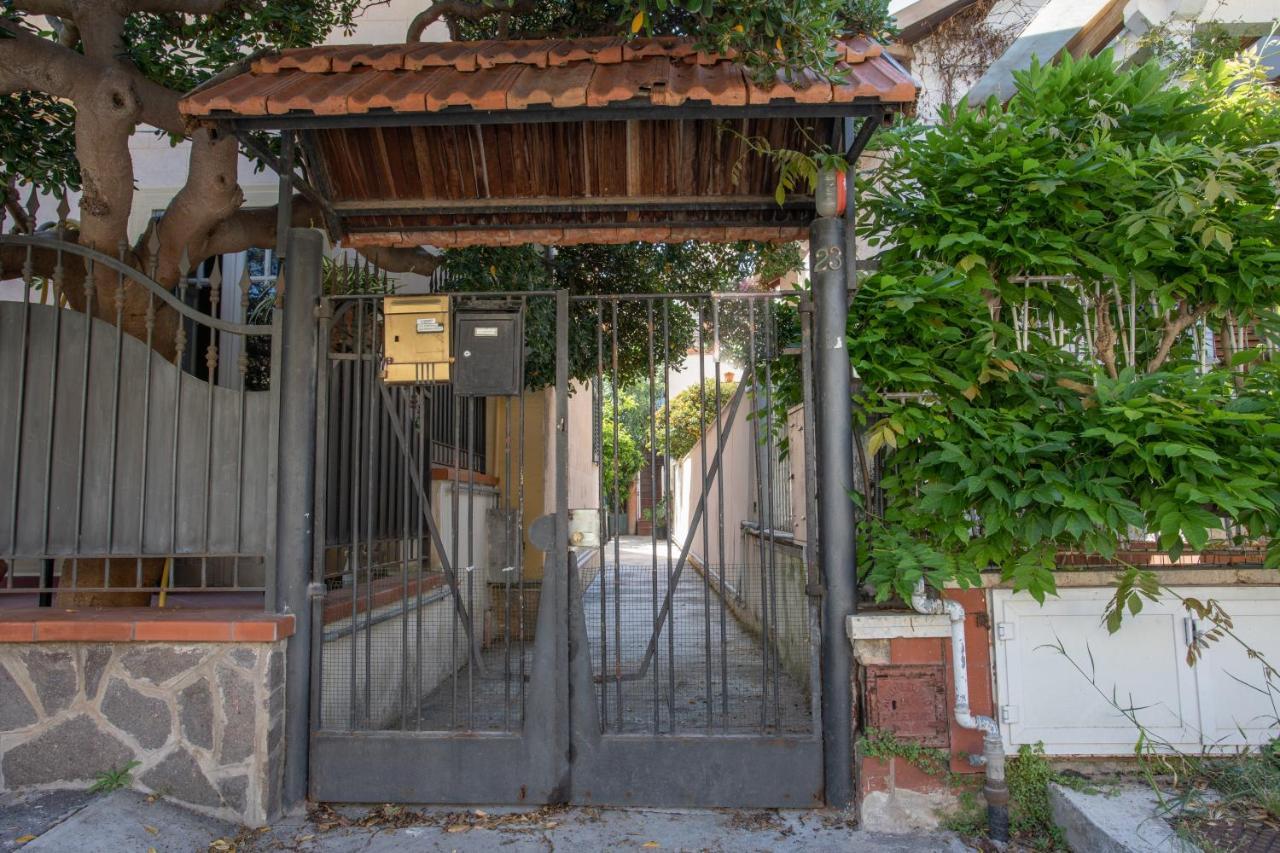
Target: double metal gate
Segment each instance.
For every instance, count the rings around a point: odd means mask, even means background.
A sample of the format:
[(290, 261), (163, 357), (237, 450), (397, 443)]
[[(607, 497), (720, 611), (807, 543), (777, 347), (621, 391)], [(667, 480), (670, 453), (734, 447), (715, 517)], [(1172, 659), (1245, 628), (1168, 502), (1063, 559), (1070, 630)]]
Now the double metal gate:
[(805, 806), (823, 802), (817, 620), (812, 493), (814, 442), (806, 435), (809, 383), (808, 322), (795, 294), (741, 293), (570, 297), (560, 292), (448, 295), (452, 317), (469, 309), (517, 312), (521, 320), (520, 395), (466, 397), (428, 370), (414, 384), (384, 382), (383, 303), (379, 296), (330, 297), (323, 306), (318, 387), (317, 541), (313, 578), (324, 586), (313, 639), (310, 792), (318, 800), (382, 802)]

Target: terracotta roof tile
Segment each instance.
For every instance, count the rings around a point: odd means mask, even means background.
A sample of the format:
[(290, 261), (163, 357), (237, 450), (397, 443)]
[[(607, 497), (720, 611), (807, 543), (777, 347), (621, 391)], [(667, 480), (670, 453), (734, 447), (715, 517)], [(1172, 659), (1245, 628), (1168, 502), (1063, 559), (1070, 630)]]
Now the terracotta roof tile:
[(544, 68), (548, 65), (548, 52), (550, 43), (546, 40), (524, 40), (520, 41), (498, 41), (490, 42), (477, 49), (476, 54), (477, 65), (482, 68), (491, 68), (498, 65), (513, 64), (526, 64)]
[(473, 71), (477, 68), (476, 43), (464, 42), (443, 42), (401, 46), (405, 51), (403, 66), (406, 70), (417, 70), (428, 67), (451, 66), (460, 71)]
[(389, 71), (401, 69), (404, 63), (405, 45), (380, 45), (378, 46), (356, 46), (344, 51), (333, 53), (331, 69), (334, 73), (348, 72), (359, 67), (364, 67), (379, 71)]
[[(324, 46), (290, 50), (254, 61), (251, 72), (199, 91), (183, 100), (181, 110), (193, 116), (229, 113), (256, 115), (307, 112), (326, 114), (388, 109), (399, 112), (436, 111), (456, 106), (488, 110), (521, 109), (532, 106), (599, 107), (644, 97), (657, 106), (677, 106), (689, 100), (727, 106), (766, 103), (781, 100), (812, 104), (876, 98), (887, 103), (909, 103), (915, 99), (915, 81), (885, 56), (879, 44), (860, 37), (839, 42), (846, 79), (831, 83), (808, 71), (791, 78), (781, 74), (765, 87), (753, 84), (729, 55), (697, 52), (689, 39), (673, 37), (625, 39), (604, 37), (579, 39)], [(442, 73), (413, 76), (431, 70)]]
[(668, 105), (678, 105), (686, 100), (703, 101), (729, 106), (738, 106), (747, 104), (747, 82), (743, 70), (735, 64), (727, 63), (708, 65), (681, 63), (671, 68), (668, 86)]
[(441, 74), (437, 81), (426, 93), (426, 107), (428, 111), (437, 111), (450, 107), (464, 106), (479, 110), (500, 110), (506, 108), (506, 94), (516, 80), (526, 69), (519, 65), (505, 65), (468, 74)]
[(840, 45), (844, 48), (844, 61), (851, 63), (860, 63), (870, 58), (881, 57), (883, 50), (882, 45), (860, 36), (843, 40)]
[(662, 103), (669, 80), (672, 65), (666, 57), (652, 57), (611, 65), (598, 66), (587, 89), (587, 106), (600, 107), (616, 101), (627, 101), (637, 97), (646, 96), (658, 103)]
[(318, 46), (316, 47), (285, 50), (279, 54), (260, 57), (252, 63), (252, 72), (259, 74), (272, 74), (287, 70), (298, 70), (310, 73), (322, 73), (330, 71), (332, 67), (332, 55), (338, 48), (330, 46)]
[(688, 39), (672, 36), (655, 37), (634, 39), (623, 44), (622, 61), (628, 61), (655, 56), (663, 56), (673, 58), (682, 58), (696, 54), (696, 48)]
[(319, 115), (339, 115), (347, 113), (347, 96), (367, 83), (370, 73), (348, 73), (337, 77), (307, 74), (294, 74), (292, 83), (276, 91), (267, 98), (267, 110), (269, 114), (278, 115), (296, 111), (304, 111)]
[(914, 101), (917, 93), (917, 88), (912, 78), (898, 71), (896, 67), (887, 63), (862, 62), (844, 67), (840, 67), (842, 71), (847, 71), (847, 80), (832, 85), (834, 97), (841, 102), (847, 102), (859, 98), (878, 98), (882, 101), (890, 103), (909, 103)]
[(368, 78), (364, 85), (347, 95), (347, 108), (349, 113), (362, 113), (378, 109), (389, 109), (396, 112), (422, 112), (426, 110), (426, 93), (438, 83), (441, 76), (450, 73), (442, 68), (433, 68), (419, 71), (391, 73), (374, 73), (363, 75)]
[(506, 94), (506, 109), (522, 109), (532, 105), (550, 105), (558, 108), (579, 107), (587, 105), (587, 88), (596, 70), (595, 64), (578, 62), (571, 65), (543, 69), (527, 68), (514, 82)]
[(267, 115), (267, 98), (274, 92), (290, 84), (300, 72), (291, 71), (271, 76), (242, 75), (184, 100), (184, 111), (190, 115), (207, 115), (215, 111), (224, 112), (234, 112), (241, 115)]
[(619, 37), (595, 37), (579, 39), (562, 40), (548, 50), (549, 64), (554, 66), (589, 60), (597, 64), (615, 64), (623, 61), (623, 47), (626, 40)]
[(749, 104), (768, 103), (775, 100), (788, 99), (800, 103), (830, 103), (834, 97), (831, 82), (811, 71), (802, 70), (791, 74), (791, 79), (787, 79), (780, 71), (773, 83), (762, 87), (749, 80), (747, 82), (747, 93)]
[[(735, 180), (733, 166), (742, 154), (740, 143), (719, 133), (712, 115), (671, 123), (660, 109), (688, 103), (727, 107), (775, 102), (815, 104), (877, 100), (891, 107), (915, 100), (916, 82), (868, 39), (840, 42), (842, 77), (834, 83), (807, 72), (756, 86), (732, 57), (695, 52), (692, 41), (667, 37), (647, 39), (596, 38), (571, 40), (333, 46), (292, 50), (255, 61), (250, 72), (194, 92), (179, 104), (183, 114), (195, 117), (362, 114), (385, 110), (411, 116), (453, 109), (515, 113), (494, 124), (436, 124), (412, 119), (373, 127), (373, 119), (347, 127), (318, 125), (308, 154), (326, 176), (326, 191), (335, 202), (368, 202), (367, 211), (339, 215), (340, 236), (349, 246), (440, 246), (608, 243), (681, 240), (793, 240), (803, 237), (811, 214), (801, 206), (703, 208), (666, 213), (631, 209), (590, 210), (567, 213), (532, 209), (508, 215), (448, 210), (448, 202), (473, 199), (684, 197), (706, 201), (728, 196), (770, 199), (777, 171), (759, 158), (750, 159)], [(803, 134), (828, 139), (840, 120), (833, 115), (802, 115), (796, 119), (759, 113), (742, 118), (742, 134), (763, 136), (787, 148), (803, 144)], [(659, 108), (624, 124), (605, 114), (571, 122), (518, 121), (520, 109), (605, 108), (639, 101)], [(413, 214), (393, 202), (445, 202), (438, 210), (429, 203)]]

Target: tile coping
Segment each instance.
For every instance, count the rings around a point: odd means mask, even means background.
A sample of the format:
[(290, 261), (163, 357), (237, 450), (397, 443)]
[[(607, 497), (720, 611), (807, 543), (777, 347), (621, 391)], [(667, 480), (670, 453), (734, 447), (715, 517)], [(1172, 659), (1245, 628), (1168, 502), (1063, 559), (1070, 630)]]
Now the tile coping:
[(48, 608), (29, 608), (0, 611), (0, 643), (65, 642), (135, 642), (212, 643), (274, 642), (291, 636), (296, 628), (293, 614), (275, 614), (243, 610), (212, 609), (106, 608)]

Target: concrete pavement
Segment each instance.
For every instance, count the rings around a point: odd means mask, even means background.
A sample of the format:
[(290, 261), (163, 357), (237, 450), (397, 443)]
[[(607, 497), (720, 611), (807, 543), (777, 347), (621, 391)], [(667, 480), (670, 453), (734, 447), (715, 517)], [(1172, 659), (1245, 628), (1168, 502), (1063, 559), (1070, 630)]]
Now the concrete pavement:
[[(873, 853), (959, 853), (970, 849), (949, 833), (894, 836), (862, 832), (837, 814), (801, 811), (545, 808), (540, 810), (368, 807), (323, 808), (279, 822), (264, 830), (249, 830), (200, 816), (178, 806), (126, 790), (104, 795), (77, 793), (3, 794), (0, 798), (0, 822), (7, 834), (5, 848), (44, 853), (161, 853), (295, 851), (302, 853), (452, 851), (460, 853), (653, 850), (752, 853), (756, 851), (869, 851)], [(48, 798), (44, 808), (33, 808), (33, 803)]]

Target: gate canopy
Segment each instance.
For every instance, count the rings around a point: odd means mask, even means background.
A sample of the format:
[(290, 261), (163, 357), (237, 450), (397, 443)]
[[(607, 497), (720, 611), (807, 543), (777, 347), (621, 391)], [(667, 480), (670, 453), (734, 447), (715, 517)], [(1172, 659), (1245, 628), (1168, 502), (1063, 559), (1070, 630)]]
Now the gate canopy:
[(762, 138), (769, 146), (810, 151), (823, 144), (848, 149), (866, 141), (846, 119), (862, 118), (876, 124), (915, 101), (916, 81), (874, 43), (859, 37), (835, 43), (841, 75), (832, 81), (803, 70), (758, 86), (732, 56), (699, 52), (688, 38), (662, 37), (426, 43), (306, 48), (256, 59), (248, 72), (195, 91), (180, 106), (193, 119), (229, 123), (235, 130), (274, 129), (298, 132), (312, 179), (329, 206), (330, 222), (347, 246), (439, 246), (701, 241), (791, 240), (803, 237), (812, 216), (812, 199), (796, 195), (779, 207), (774, 198), (777, 167), (745, 141)]

